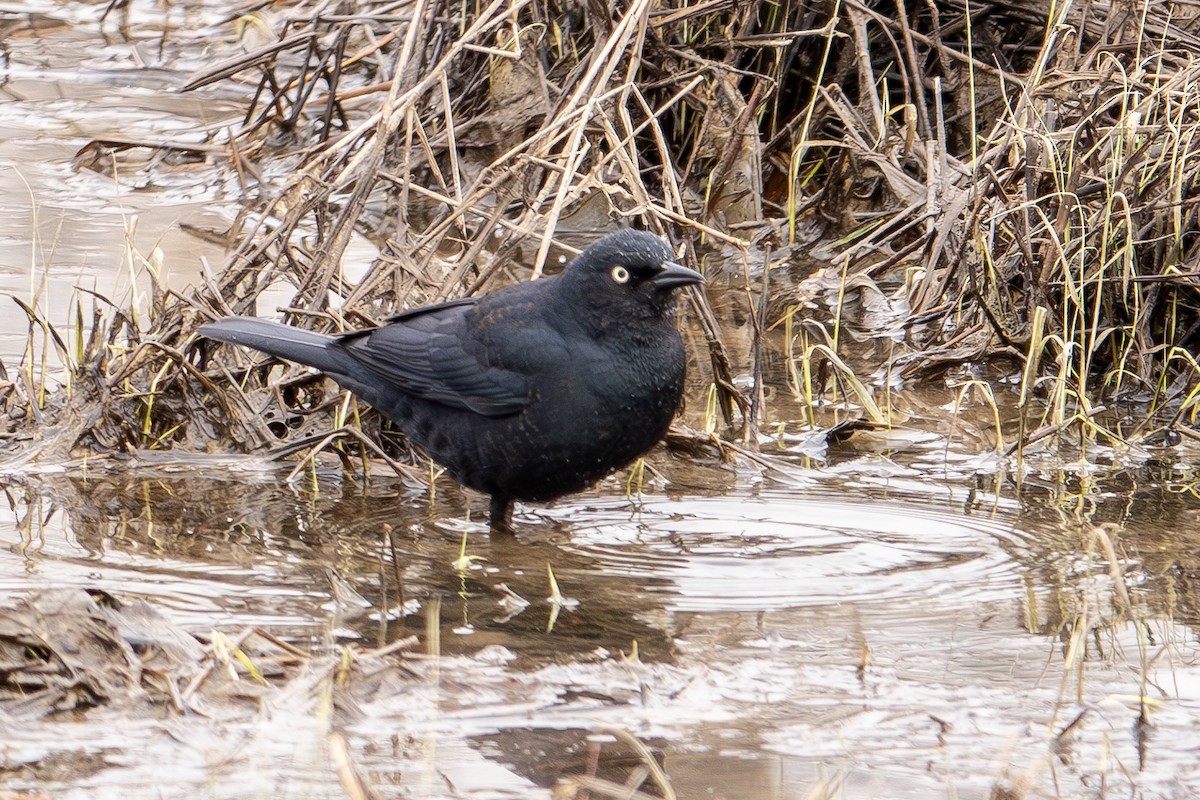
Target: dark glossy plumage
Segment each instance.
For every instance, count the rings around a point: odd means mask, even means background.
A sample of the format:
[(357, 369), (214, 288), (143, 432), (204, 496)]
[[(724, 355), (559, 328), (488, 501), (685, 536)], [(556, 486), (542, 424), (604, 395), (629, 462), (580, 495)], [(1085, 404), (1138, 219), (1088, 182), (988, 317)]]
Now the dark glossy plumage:
[(674, 288), (703, 281), (701, 274), (671, 262), (672, 253), (660, 237), (630, 229), (603, 237), (585, 250), (561, 274), (477, 297), (414, 309), (398, 315), (380, 327), (332, 337), (253, 318), (227, 318), (199, 329), (207, 337), (246, 346), (317, 368), (382, 412), (460, 483), (490, 495), (493, 528), (506, 528), (512, 501), (546, 501), (581, 489), (641, 456), (664, 435), (681, 401), (685, 354), (673, 320)]

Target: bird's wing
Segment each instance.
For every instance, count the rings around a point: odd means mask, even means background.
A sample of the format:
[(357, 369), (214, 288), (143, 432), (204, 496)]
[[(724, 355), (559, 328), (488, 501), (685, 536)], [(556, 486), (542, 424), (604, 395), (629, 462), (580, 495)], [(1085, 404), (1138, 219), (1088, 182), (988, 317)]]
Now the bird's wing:
[(337, 341), (345, 352), (374, 375), (413, 395), (487, 416), (505, 416), (519, 412), (530, 403), (530, 383), (521, 373), (488, 364), (485, 345), (471, 337), (467, 317), (476, 305), (476, 299), (469, 298), (416, 309), (393, 317), (383, 326), (342, 336)]

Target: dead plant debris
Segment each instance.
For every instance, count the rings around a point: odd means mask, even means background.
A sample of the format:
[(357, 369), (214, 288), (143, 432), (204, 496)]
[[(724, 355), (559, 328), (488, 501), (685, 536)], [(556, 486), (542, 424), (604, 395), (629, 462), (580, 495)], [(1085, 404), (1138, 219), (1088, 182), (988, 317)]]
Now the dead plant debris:
[[(618, 6), (526, 0), (463, 4), (415, 0), (360, 3), (352, 16), (306, 1), (230, 17), (230, 56), (191, 78), (185, 92), (242, 87), (246, 111), (236, 126), (213, 128), (198, 142), (95, 141), (79, 152), (96, 169), (130, 149), (174, 149), (197, 159), (223, 159), (246, 193), (247, 211), (231, 235), (237, 243), (224, 270), (196, 290), (180, 295), (159, 285), (148, 262), (151, 302), (143, 309), (118, 308), (98, 294), (80, 301), (66, 326), (29, 308), (30, 344), (24, 363), (0, 376), (0, 432), (22, 459), (116, 458), (147, 448), (325, 452), (351, 466), (379, 456), (398, 468), (408, 454), (384, 424), (308, 374), (199, 341), (195, 328), (218, 315), (259, 312), (264, 291), (283, 282), (293, 287), (285, 321), (326, 331), (371, 324), (400, 309), (538, 276), (601, 227), (633, 223), (669, 233), (687, 259), (729, 279), (711, 297), (744, 315), (770, 311), (755, 336), (788, 329), (788, 353), (816, 365), (806, 400), (847, 396), (869, 411), (884, 392), (854, 376), (842, 353), (851, 298), (877, 299), (904, 345), (894, 355), (905, 377), (1016, 357), (1025, 363), (1020, 403), (1023, 428), (1132, 439), (1192, 424), (1200, 398), (1197, 185), (1197, 40), (1193, 18), (1160, 4), (1134, 10), (1121, 4), (827, 2), (786, 5), (711, 3), (674, 7), (638, 0)], [(710, 348), (706, 374), (726, 424), (758, 412), (734, 380), (743, 360), (727, 346), (705, 297), (691, 304)], [(1087, 423), (1091, 407), (1136, 402), (1140, 423), (1119, 430)], [(379, 257), (352, 278), (344, 254), (357, 235), (379, 245)], [(66, 366), (65, 380), (48, 381), (45, 355), (53, 351)]]

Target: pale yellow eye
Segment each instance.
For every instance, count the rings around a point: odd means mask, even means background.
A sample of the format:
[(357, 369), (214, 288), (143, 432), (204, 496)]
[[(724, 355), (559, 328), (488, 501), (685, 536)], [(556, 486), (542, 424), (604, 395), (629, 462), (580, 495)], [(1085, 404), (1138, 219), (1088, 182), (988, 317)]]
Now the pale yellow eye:
[(613, 267), (610, 274), (614, 281), (619, 284), (624, 284), (628, 282), (630, 278), (630, 273), (625, 267), (618, 265)]

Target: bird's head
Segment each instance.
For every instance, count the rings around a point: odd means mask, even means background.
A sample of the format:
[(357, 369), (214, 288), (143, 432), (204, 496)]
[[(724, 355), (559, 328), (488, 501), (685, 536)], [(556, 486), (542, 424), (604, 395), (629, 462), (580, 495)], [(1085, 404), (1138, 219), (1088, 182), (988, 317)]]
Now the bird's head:
[(624, 319), (669, 316), (674, 304), (674, 289), (691, 284), (702, 284), (704, 280), (702, 274), (674, 262), (672, 252), (664, 239), (651, 233), (629, 229), (607, 235), (593, 243), (571, 262), (561, 277), (564, 284), (577, 292), (578, 301), (586, 309), (594, 309), (617, 319)]

